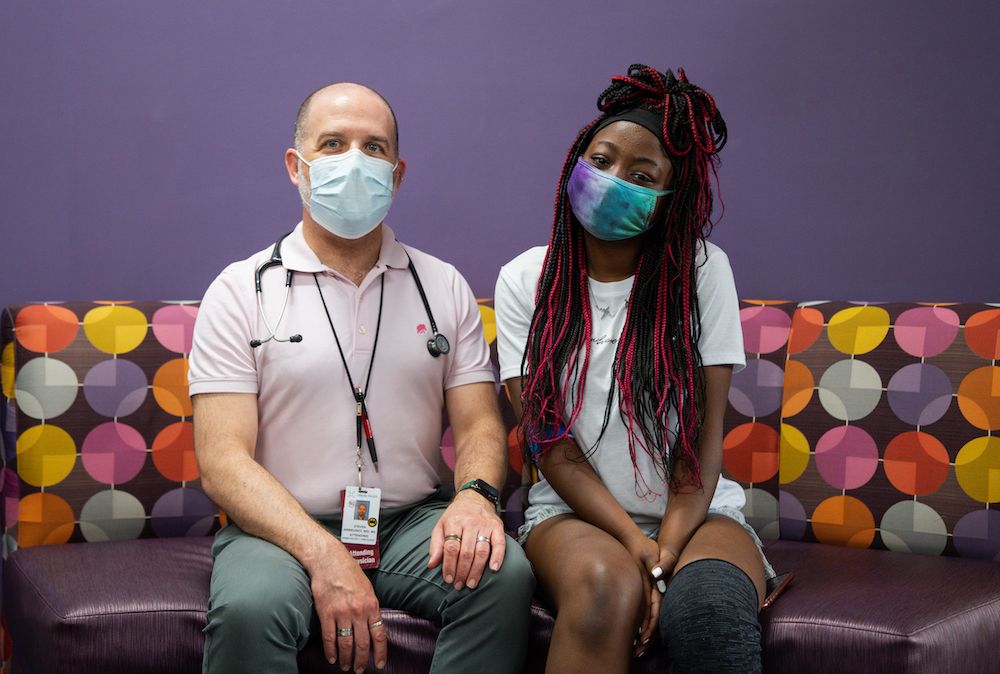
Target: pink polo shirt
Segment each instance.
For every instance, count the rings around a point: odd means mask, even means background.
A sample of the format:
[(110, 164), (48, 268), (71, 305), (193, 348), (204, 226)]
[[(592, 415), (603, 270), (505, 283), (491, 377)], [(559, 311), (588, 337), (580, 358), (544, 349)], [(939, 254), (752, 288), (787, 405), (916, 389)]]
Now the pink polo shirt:
[[(379, 474), (374, 472), (366, 445), (362, 450), (365, 486), (382, 488), (384, 506), (408, 505), (430, 495), (441, 481), (440, 443), (445, 389), (477, 382), (496, 382), (477, 304), (467, 282), (452, 265), (397, 242), (393, 231), (383, 224), (383, 241), (378, 261), (359, 287), (323, 264), (305, 242), (301, 222), (282, 244), (283, 267), (269, 268), (262, 276), (264, 310), (272, 327), (280, 311), (284, 293), (285, 269), (294, 271), (286, 312), (277, 332), (280, 338), (301, 333), (301, 343), (270, 341), (253, 350), (249, 341), (269, 334), (260, 317), (254, 287), (254, 270), (271, 255), (272, 246), (226, 268), (208, 288), (197, 318), (189, 368), (190, 394), (236, 392), (257, 394), (259, 427), (254, 458), (286, 487), (311, 515), (340, 514), (339, 490), (357, 483), (355, 402), (313, 276), (315, 272), (356, 386), (364, 386), (375, 340), (382, 276), (385, 280), (381, 326), (367, 400), (379, 461)], [(407, 253), (417, 269), (440, 333), (450, 339), (451, 353), (433, 358), (425, 345), (433, 333), (415, 283), (407, 267)]]

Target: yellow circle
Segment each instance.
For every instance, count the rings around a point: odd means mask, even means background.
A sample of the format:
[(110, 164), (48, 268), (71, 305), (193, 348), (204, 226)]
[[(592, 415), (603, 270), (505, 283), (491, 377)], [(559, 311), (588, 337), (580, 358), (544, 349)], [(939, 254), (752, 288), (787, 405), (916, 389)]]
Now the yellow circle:
[(75, 443), (66, 431), (50, 424), (42, 424), (27, 429), (16, 440), (16, 450), (18, 457), (18, 473), (23, 480), (29, 484), (40, 487), (48, 487), (59, 483), (69, 474), (75, 465), (77, 456)]
[(15, 381), (14, 360), (14, 342), (10, 342), (4, 347), (0, 356), (0, 385), (2, 385), (2, 393), (6, 398), (11, 399), (15, 397), (15, 389), (14, 385)]
[(983, 503), (992, 503), (1000, 501), (1000, 436), (987, 436), (974, 439), (964, 445), (955, 459), (955, 471), (957, 480), (962, 489), (972, 498)]
[(479, 308), (484, 331), (485, 338), (488, 344), (492, 344), (495, 340), (497, 334), (495, 312), (493, 308), (480, 303)]
[(828, 322), (827, 333), (830, 343), (838, 350), (846, 354), (858, 355), (872, 351), (884, 340), (889, 330), (890, 320), (888, 312), (881, 307), (865, 306), (845, 309), (836, 313)]
[(798, 479), (808, 466), (810, 458), (810, 449), (808, 441), (802, 432), (788, 424), (782, 423), (780, 434), (780, 457), (779, 480), (780, 484), (790, 483)]
[(128, 352), (139, 346), (146, 336), (148, 329), (147, 317), (140, 311), (132, 307), (116, 306), (102, 306), (91, 310), (85, 316), (83, 322), (85, 334), (91, 343), (99, 350), (111, 354), (120, 354)]

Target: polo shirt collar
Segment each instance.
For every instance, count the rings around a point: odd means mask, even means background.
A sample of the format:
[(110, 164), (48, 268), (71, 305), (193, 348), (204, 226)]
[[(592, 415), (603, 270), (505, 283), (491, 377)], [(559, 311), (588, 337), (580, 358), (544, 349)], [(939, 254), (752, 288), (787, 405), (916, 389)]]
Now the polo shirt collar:
[[(299, 222), (287, 238), (282, 242), (281, 253), (284, 267), (294, 272), (313, 273), (320, 273), (328, 270), (305, 240), (303, 230), (303, 223)], [(409, 263), (409, 258), (403, 246), (398, 242), (392, 229), (388, 225), (382, 224), (382, 239), (378, 262), (389, 268), (406, 269)]]

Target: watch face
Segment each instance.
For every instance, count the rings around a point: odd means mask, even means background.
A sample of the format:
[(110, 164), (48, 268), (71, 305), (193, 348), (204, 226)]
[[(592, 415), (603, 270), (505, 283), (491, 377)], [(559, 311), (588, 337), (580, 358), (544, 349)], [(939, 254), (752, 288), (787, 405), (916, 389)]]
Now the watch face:
[(498, 490), (491, 485), (482, 480), (476, 480), (474, 488), (484, 493), (494, 500), (498, 500), (499, 496)]

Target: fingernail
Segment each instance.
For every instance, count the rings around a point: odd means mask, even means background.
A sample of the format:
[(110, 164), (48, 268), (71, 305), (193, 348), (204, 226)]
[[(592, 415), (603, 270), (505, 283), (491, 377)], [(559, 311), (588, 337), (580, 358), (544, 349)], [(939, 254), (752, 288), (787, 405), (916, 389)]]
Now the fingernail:
[(632, 643), (633, 649), (638, 643), (638, 638), (637, 638), (633, 640), (633, 645)]
[(461, 590), (464, 588), (464, 584), (462, 582), (458, 582), (454, 585), (457, 590)]
[(661, 577), (663, 572), (661, 568), (657, 566), (652, 569), (651, 574), (654, 579), (657, 579)]
[(336, 659), (334, 656), (333, 658), (329, 658), (329, 664), (333, 665), (336, 664)]
[(381, 662), (376, 662), (376, 667), (379, 669), (384, 669), (386, 664), (385, 661), (379, 661)]
[(657, 581), (656, 586), (658, 590), (663, 595), (666, 591), (666, 585), (665, 581), (661, 579)]
[(469, 589), (473, 589), (476, 587), (477, 583), (476, 581), (472, 580), (471, 579), (468, 583), (468, 585)]
[(642, 640), (642, 645), (644, 645), (645, 646), (647, 644), (651, 641), (651, 638), (648, 638), (643, 641)]
[(450, 575), (446, 575), (445, 578), (446, 583), (451, 584), (453, 581), (453, 577)]
[(499, 564), (497, 563), (495, 563), (491, 565), (491, 569), (495, 572), (499, 570)]

